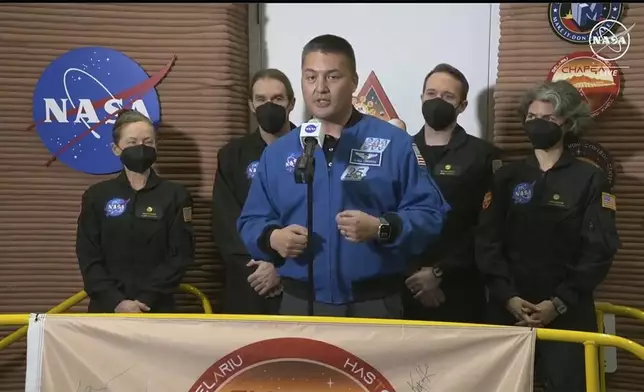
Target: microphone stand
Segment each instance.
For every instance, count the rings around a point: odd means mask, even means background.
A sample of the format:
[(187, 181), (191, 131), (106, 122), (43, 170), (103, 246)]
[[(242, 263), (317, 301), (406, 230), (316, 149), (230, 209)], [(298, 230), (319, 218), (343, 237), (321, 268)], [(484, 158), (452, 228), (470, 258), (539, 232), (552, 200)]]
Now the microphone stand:
[(313, 263), (314, 259), (313, 252), (310, 251), (310, 247), (313, 241), (313, 185), (315, 166), (314, 150), (317, 143), (315, 139), (312, 140), (308, 139), (305, 142), (304, 154), (299, 157), (296, 162), (294, 174), (296, 183), (307, 185), (307, 243), (309, 248), (306, 254), (307, 259), (308, 291), (308, 315), (313, 317), (314, 313), (315, 292)]

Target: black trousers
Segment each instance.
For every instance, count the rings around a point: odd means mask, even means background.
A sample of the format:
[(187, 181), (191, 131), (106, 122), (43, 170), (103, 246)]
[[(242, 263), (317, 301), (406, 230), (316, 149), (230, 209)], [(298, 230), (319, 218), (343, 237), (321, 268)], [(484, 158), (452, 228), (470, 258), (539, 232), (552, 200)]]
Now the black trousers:
[[(584, 350), (583, 344), (548, 341), (537, 341), (535, 357), (535, 367), (537, 378), (545, 387), (545, 392), (586, 392)], [(552, 329), (573, 330), (587, 332), (597, 332), (597, 328), (594, 305), (594, 299), (585, 297), (576, 307), (569, 309), (565, 315), (558, 316), (548, 327)], [(489, 304), (487, 308), (488, 322), (492, 324), (512, 325), (517, 322), (508, 311), (495, 304)]]
[(260, 297), (247, 281), (248, 277), (255, 269), (230, 263), (227, 266), (226, 280), (224, 292), (223, 311), (226, 314), (272, 315), (278, 315), (281, 301), (281, 297), (266, 298)]
[[(158, 300), (154, 304), (148, 305), (151, 308), (150, 313), (173, 313), (177, 310), (175, 308), (174, 295), (169, 295), (167, 296), (160, 296)], [(88, 307), (88, 313), (115, 313), (115, 309), (109, 307), (105, 304), (99, 300), (95, 299), (90, 299)]]
[(446, 277), (440, 287), (445, 295), (445, 302), (436, 308), (429, 308), (422, 305), (418, 300), (414, 299), (412, 294), (406, 286), (403, 289), (404, 318), (409, 320), (449, 322), (470, 323), (483, 323), (485, 319), (486, 296), (484, 286), (478, 277), (474, 275), (457, 275), (450, 277)]

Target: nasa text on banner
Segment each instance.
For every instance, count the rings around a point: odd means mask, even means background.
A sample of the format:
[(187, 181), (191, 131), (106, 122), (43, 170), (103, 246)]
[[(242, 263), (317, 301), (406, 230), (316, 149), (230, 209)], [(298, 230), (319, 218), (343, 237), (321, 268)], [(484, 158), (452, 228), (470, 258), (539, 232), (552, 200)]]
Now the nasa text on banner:
[(122, 392), (159, 391), (186, 392), (226, 392), (255, 391), (303, 392), (354, 391), (382, 392), (411, 391), (419, 392), (448, 391), (468, 392), (495, 391), (532, 392), (534, 351), (536, 335), (535, 329), (512, 327), (506, 328), (384, 325), (365, 323), (262, 321), (245, 321), (118, 318), (54, 315), (33, 315), (29, 326), (26, 392), (90, 391), (107, 389)]
[(141, 66), (128, 56), (116, 50), (102, 47), (85, 47), (72, 50), (55, 59), (43, 72), (35, 88), (33, 96), (33, 120), (38, 134), (44, 145), (55, 158), (75, 170), (91, 174), (107, 174), (114, 173), (122, 169), (121, 161), (112, 152), (112, 129), (117, 111), (123, 108), (132, 108), (147, 116), (156, 124), (160, 121), (161, 109), (158, 95), (154, 87), (168, 74), (172, 62), (158, 74), (150, 77)]

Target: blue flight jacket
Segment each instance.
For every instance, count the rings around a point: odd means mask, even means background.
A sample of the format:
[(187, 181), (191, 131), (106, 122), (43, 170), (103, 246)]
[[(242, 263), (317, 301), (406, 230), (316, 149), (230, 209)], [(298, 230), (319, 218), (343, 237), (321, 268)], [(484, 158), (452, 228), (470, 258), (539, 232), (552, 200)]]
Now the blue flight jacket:
[[(315, 150), (314, 204), (313, 219), (313, 242), (299, 258), (285, 260), (278, 272), (281, 276), (307, 282), (307, 261), (312, 253), (314, 257), (314, 281), (316, 301), (334, 304), (352, 303), (351, 283), (387, 276), (404, 274), (411, 258), (421, 254), (432, 240), (438, 238), (450, 207), (429, 175), (422, 157), (407, 133), (388, 123), (372, 116), (365, 115), (356, 123), (344, 129), (333, 156), (332, 164), (328, 164), (321, 148)], [(267, 147), (262, 155), (245, 204), (237, 223), (238, 231), (252, 258), (257, 260), (276, 261), (260, 243), (264, 230), (271, 226), (285, 227), (294, 224), (307, 227), (306, 185), (296, 183), (294, 177), (295, 161), (304, 152), (299, 140), (300, 126)], [(336, 214), (346, 210), (358, 210), (376, 217), (393, 212), (402, 219), (402, 229), (393, 242), (381, 243), (376, 239), (354, 244), (341, 235), (336, 222)]]

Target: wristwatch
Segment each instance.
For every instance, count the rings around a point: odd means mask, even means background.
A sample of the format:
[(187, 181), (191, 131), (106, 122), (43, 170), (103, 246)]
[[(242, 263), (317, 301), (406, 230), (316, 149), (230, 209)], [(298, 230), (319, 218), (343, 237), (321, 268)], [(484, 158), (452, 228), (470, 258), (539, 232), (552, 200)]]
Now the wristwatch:
[(436, 278), (441, 278), (443, 275), (443, 270), (438, 267), (433, 267), (432, 270), (433, 273)]
[(558, 314), (562, 315), (566, 313), (567, 311), (567, 307), (565, 303), (559, 298), (558, 297), (554, 297), (550, 299), (552, 300), (551, 301), (555, 307), (556, 310)]
[(385, 218), (381, 217), (378, 219), (380, 220), (380, 224), (378, 230), (378, 239), (382, 241), (388, 241), (391, 237), (391, 225)]

